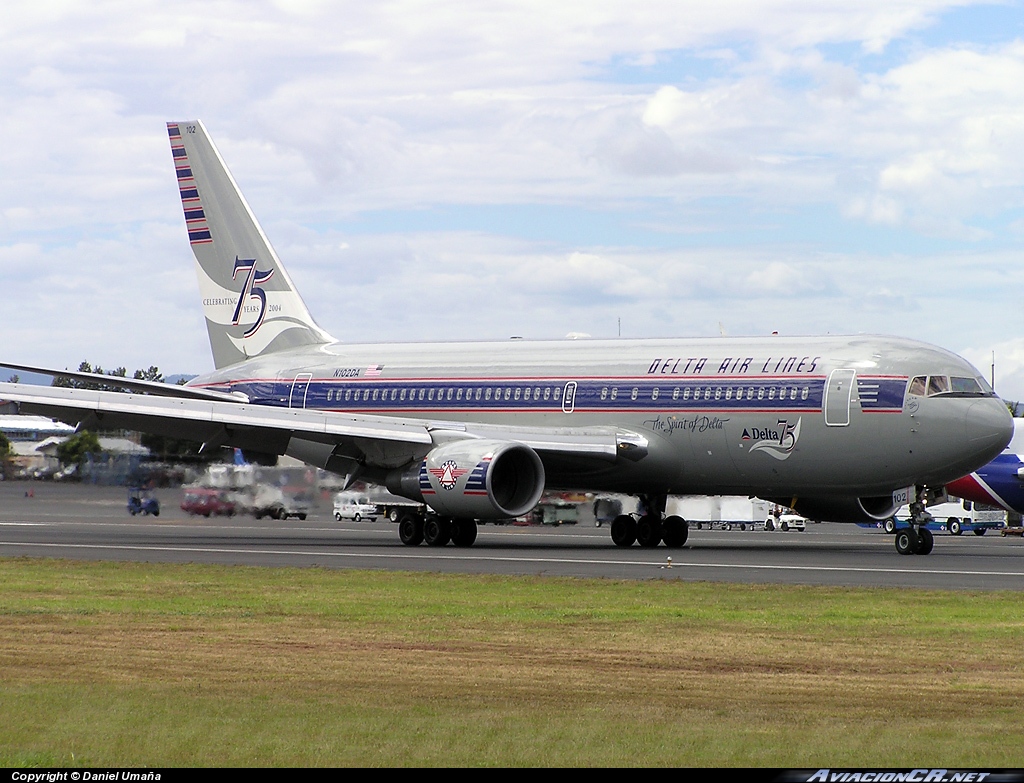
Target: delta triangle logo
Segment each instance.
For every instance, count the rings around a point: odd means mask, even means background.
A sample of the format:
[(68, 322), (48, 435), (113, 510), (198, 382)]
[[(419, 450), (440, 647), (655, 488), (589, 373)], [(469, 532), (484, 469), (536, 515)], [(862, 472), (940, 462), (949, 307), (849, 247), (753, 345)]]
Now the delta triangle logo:
[(430, 468), (429, 473), (435, 477), (439, 486), (446, 490), (451, 490), (455, 488), (458, 479), (469, 471), (465, 469), (460, 469), (454, 460), (447, 460), (438, 468)]
[(778, 420), (775, 426), (745, 428), (742, 435), (741, 440), (746, 441), (755, 440), (749, 448), (748, 453), (760, 451), (778, 460), (787, 460), (796, 446), (800, 433), (802, 417), (794, 424), (785, 419)]

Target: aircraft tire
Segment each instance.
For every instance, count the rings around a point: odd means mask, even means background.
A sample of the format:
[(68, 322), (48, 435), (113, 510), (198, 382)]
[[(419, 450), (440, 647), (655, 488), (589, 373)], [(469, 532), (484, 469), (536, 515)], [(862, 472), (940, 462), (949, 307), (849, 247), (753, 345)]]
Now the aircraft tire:
[(918, 537), (918, 544), (914, 554), (927, 555), (932, 551), (934, 544), (934, 538), (932, 532), (926, 528), (922, 527), (919, 532)]
[(416, 514), (409, 513), (402, 516), (399, 522), (399, 534), (401, 542), (408, 546), (417, 546), (423, 542), (424, 538), (424, 520)]
[(902, 555), (909, 555), (914, 553), (918, 546), (918, 537), (913, 528), (900, 528), (895, 535), (895, 544), (897, 552)]
[(650, 515), (644, 515), (636, 522), (636, 539), (640, 546), (646, 548), (655, 548), (661, 543), (662, 537), (662, 531), (661, 520), (654, 516)]
[(670, 548), (681, 548), (686, 542), (688, 535), (688, 524), (684, 519), (678, 516), (668, 516), (662, 523), (662, 535), (665, 545)]
[(636, 540), (637, 527), (635, 522), (631, 516), (625, 515), (620, 515), (613, 520), (611, 526), (611, 538), (616, 545), (622, 547), (630, 547)]
[(424, 539), (429, 546), (443, 547), (451, 540), (451, 525), (449, 519), (430, 514), (425, 520), (423, 525)]
[(947, 522), (947, 529), (951, 535), (961, 535), (962, 531), (961, 523), (959, 519), (955, 518), (950, 518)]
[(464, 518), (451, 520), (451, 541), (457, 547), (471, 547), (477, 538), (478, 528), (477, 524), (474, 519)]

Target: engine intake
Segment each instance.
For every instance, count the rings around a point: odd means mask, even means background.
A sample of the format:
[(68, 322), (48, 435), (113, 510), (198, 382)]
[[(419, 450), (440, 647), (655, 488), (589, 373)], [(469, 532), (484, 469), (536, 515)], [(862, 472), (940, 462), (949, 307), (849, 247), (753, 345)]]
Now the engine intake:
[(388, 475), (386, 485), (392, 493), (426, 503), (437, 513), (445, 516), (480, 519), (499, 519), (520, 516), (529, 512), (539, 501), (545, 485), (545, 473), (540, 458), (531, 448), (519, 443), (491, 440), (462, 440), (445, 444), (431, 450), (419, 464)]

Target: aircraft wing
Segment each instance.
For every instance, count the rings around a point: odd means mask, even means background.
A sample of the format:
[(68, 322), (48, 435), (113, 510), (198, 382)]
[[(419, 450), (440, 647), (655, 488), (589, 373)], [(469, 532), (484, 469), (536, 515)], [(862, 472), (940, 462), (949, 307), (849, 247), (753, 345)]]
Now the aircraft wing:
[(237, 394), (231, 394), (208, 389), (203, 389), (166, 383), (93, 373), (45, 368), (4, 362), (0, 362), (0, 367), (38, 374), (53, 376), (86, 383), (99, 384), (170, 397), (184, 397), (196, 399), (235, 401), (246, 401)]
[(414, 447), (402, 453), (425, 451), (437, 443), (463, 439), (490, 438), (520, 442), (540, 452), (594, 457), (613, 462), (617, 455), (631, 456), (642, 437), (605, 427), (581, 428), (532, 427), (429, 420), (256, 405), (234, 400), (193, 398), (0, 383), (0, 399), (18, 402), (21, 409), (78, 424), (82, 428), (126, 429), (199, 441), (212, 446), (227, 445), (283, 454), (293, 438), (327, 445), (349, 443), (363, 445), (373, 442)]

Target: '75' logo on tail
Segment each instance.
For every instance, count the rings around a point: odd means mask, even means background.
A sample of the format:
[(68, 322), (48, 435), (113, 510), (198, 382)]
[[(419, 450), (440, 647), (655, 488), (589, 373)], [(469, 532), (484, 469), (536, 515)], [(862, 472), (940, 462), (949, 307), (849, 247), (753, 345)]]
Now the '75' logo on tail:
[(273, 278), (274, 269), (262, 273), (256, 269), (256, 259), (240, 259), (236, 256), (232, 278), (236, 280), (239, 272), (245, 273), (245, 280), (232, 317), (232, 325), (238, 325), (245, 304), (251, 299), (259, 300), (259, 311), (256, 320), (243, 335), (244, 339), (249, 337), (257, 331), (264, 319), (267, 307), (267, 301), (265, 291), (257, 286)]

